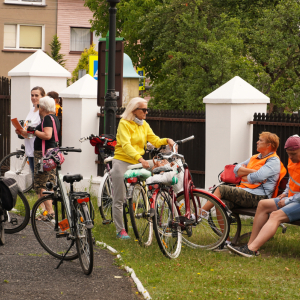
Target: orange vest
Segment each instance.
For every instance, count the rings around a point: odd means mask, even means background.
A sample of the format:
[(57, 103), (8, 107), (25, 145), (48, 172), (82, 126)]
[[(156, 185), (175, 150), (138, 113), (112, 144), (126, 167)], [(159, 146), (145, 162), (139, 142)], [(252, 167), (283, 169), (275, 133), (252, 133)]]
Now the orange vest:
[(300, 162), (298, 163), (294, 163), (289, 159), (288, 163), (289, 181), (289, 188), (288, 197), (290, 197), (294, 195), (295, 194), (300, 192)]
[[(274, 151), (274, 153), (268, 156), (261, 159), (256, 158), (260, 155), (258, 154), (257, 154), (251, 157), (249, 162), (247, 166), (247, 168), (251, 169), (258, 170), (265, 164), (268, 159), (272, 157), (276, 157), (280, 160), (280, 159), (276, 153)], [(280, 162), (280, 175), (273, 193), (272, 197), (276, 197), (278, 193), (278, 190), (279, 184), (281, 180), (285, 175), (286, 174), (286, 170), (284, 166), (281, 161)], [(243, 179), (238, 187), (245, 188), (249, 188), (254, 189), (258, 187), (263, 183), (259, 183), (251, 184), (245, 180)]]

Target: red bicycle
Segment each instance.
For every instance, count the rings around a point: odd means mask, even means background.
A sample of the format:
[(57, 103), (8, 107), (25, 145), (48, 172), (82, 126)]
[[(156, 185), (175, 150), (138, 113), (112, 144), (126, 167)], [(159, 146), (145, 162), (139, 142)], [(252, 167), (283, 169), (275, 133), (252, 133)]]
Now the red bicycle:
[[(168, 183), (156, 182), (151, 179), (152, 183), (147, 186), (150, 192), (149, 199), (151, 208), (154, 209), (153, 228), (160, 248), (164, 255), (170, 258), (177, 258), (181, 251), (182, 242), (193, 248), (212, 249), (223, 246), (229, 234), (230, 220), (230, 212), (224, 203), (218, 198), (212, 194), (204, 190), (195, 187), (187, 164), (184, 159), (183, 155), (176, 152), (176, 146), (191, 140), (195, 137), (193, 136), (182, 140), (176, 141), (170, 153), (159, 153), (156, 157), (160, 160), (166, 159), (169, 163), (173, 163), (172, 169), (168, 165), (159, 168), (153, 173), (157, 173), (162, 171), (167, 172), (177, 170), (177, 176), (183, 171), (183, 190), (177, 193), (174, 190), (175, 179)], [(208, 200), (215, 205), (211, 211), (204, 211), (202, 208)]]

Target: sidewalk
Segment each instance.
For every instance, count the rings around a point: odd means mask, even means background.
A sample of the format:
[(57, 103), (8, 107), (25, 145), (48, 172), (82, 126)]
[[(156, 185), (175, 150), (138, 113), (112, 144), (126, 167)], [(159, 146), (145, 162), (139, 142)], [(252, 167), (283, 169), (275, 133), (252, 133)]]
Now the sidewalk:
[[(51, 299), (70, 299), (74, 300), (81, 299), (93, 300), (100, 299), (127, 300), (143, 298), (136, 294), (137, 290), (134, 283), (125, 271), (120, 269), (113, 264), (114, 256), (107, 251), (95, 247), (94, 260), (94, 268), (92, 274), (89, 276), (84, 275), (81, 269), (80, 264), (78, 259), (73, 261), (66, 261), (61, 265), (59, 269), (55, 269), (59, 261), (48, 254), (44, 250), (36, 240), (30, 224), (22, 231), (13, 235), (5, 234), (6, 241), (5, 245), (0, 247), (0, 299), (6, 300)], [(115, 278), (115, 276), (121, 276), (121, 278)]]

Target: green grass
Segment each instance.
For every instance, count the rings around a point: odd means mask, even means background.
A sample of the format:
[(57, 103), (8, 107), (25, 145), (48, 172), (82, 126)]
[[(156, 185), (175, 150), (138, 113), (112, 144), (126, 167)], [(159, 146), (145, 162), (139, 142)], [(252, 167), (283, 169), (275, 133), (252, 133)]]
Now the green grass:
[[(136, 274), (153, 299), (264, 299), (298, 299), (300, 295), (300, 273), (299, 269), (300, 263), (300, 227), (289, 225), (286, 233), (282, 234), (280, 228), (274, 238), (264, 245), (261, 250), (262, 255), (258, 257), (249, 259), (233, 255), (228, 252), (219, 252), (200, 250), (196, 250), (183, 246), (180, 256), (176, 260), (171, 260), (163, 256), (154, 237), (152, 245), (147, 248), (142, 248), (135, 239), (133, 231), (129, 222), (131, 240), (123, 241), (116, 239), (115, 225), (103, 225), (97, 205), (97, 198), (92, 198), (95, 209), (95, 224), (93, 232), (96, 240), (104, 242), (117, 250), (121, 254), (124, 264), (134, 269)], [(32, 206), (37, 198), (34, 194), (29, 196), (25, 194)], [(242, 221), (246, 223), (245, 229), (251, 229), (251, 220)], [(120, 262), (116, 259), (115, 264), (121, 266)], [(231, 231), (235, 231), (234, 224)]]
[[(171, 260), (163, 256), (157, 244), (155, 236), (152, 245), (148, 248), (141, 248), (135, 238), (131, 227), (129, 233), (132, 239), (125, 241), (117, 240), (114, 224), (102, 226), (102, 220), (97, 210), (94, 232), (96, 240), (102, 241), (119, 251), (122, 257), (124, 264), (134, 269), (136, 274), (153, 299), (277, 299), (296, 299), (300, 297), (300, 287), (299, 283), (300, 277), (299, 267), (300, 263), (300, 227), (289, 225), (286, 234), (282, 234), (280, 227), (275, 237), (262, 248), (260, 257), (249, 259), (233, 255), (228, 252), (219, 252), (200, 250), (196, 250), (183, 246), (180, 256), (176, 260)], [(251, 220), (247, 220), (248, 228), (251, 228)], [(96, 199), (92, 200), (96, 210)]]

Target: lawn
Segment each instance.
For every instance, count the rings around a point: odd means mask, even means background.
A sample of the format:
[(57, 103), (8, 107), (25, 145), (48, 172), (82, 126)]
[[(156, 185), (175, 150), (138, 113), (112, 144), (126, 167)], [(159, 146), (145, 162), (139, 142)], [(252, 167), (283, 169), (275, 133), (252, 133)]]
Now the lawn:
[[(121, 254), (124, 264), (134, 269), (136, 274), (153, 299), (277, 299), (296, 299), (300, 297), (300, 274), (299, 270), (300, 260), (300, 227), (288, 225), (287, 233), (283, 234), (279, 228), (274, 238), (267, 243), (261, 250), (261, 256), (249, 259), (234, 255), (229, 252), (219, 252), (200, 250), (196, 250), (183, 246), (180, 256), (176, 260), (171, 260), (163, 256), (154, 237), (152, 245), (147, 248), (142, 248), (135, 239), (133, 231), (129, 224), (129, 234), (132, 239), (125, 241), (117, 240), (114, 225), (103, 225), (96, 203), (96, 197), (92, 197), (96, 215), (93, 233), (96, 239), (113, 247)], [(26, 195), (32, 204), (36, 197)], [(116, 259), (116, 265), (121, 263)]]

